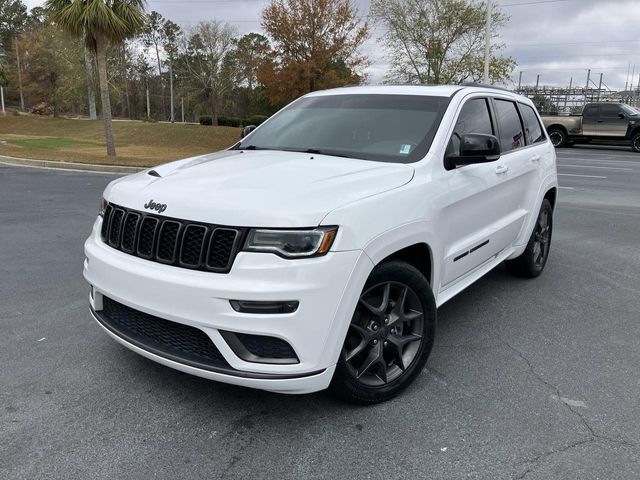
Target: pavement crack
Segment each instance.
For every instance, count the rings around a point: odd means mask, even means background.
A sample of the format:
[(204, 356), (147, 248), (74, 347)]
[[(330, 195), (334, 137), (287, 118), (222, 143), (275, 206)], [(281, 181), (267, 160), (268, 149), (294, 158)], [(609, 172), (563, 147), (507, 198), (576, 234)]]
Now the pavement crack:
[(528, 465), (526, 469), (520, 474), (514, 477), (514, 480), (524, 480), (536, 467), (536, 466), (549, 457), (555, 455), (564, 453), (572, 449), (582, 445), (594, 442), (595, 438), (589, 438), (576, 441), (563, 447), (549, 450), (542, 453), (531, 459), (522, 463)]
[(617, 445), (634, 448), (638, 448), (637, 444), (597, 433), (587, 420), (584, 415), (573, 406), (564, 401), (559, 387), (549, 382), (539, 373), (534, 368), (530, 360), (525, 356), (523, 352), (511, 345), (510, 343), (499, 337), (499, 340), (518, 357), (525, 362), (531, 375), (536, 378), (538, 382), (553, 392), (553, 396), (574, 416), (583, 427), (588, 438), (579, 440), (558, 449), (552, 449), (541, 453), (532, 459), (522, 463), (529, 465), (523, 473), (513, 478), (520, 480), (524, 479), (535, 467), (539, 463), (550, 456), (563, 453), (573, 448), (586, 444), (598, 441), (606, 442)]

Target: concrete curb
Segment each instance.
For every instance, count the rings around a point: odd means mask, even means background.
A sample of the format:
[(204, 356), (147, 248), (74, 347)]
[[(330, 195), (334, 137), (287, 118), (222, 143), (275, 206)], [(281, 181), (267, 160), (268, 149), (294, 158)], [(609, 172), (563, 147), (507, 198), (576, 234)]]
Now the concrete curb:
[(0, 155), (0, 163), (10, 164), (16, 166), (22, 166), (68, 170), (117, 174), (131, 174), (146, 170), (146, 168), (138, 167), (121, 166), (113, 165), (95, 165), (91, 164), (67, 162), (43, 160), (27, 159), (4, 156)]

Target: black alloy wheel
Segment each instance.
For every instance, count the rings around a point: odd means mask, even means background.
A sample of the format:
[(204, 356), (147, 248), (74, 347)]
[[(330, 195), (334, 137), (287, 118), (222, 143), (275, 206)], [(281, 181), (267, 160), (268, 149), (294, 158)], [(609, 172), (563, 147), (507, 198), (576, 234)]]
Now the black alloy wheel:
[(549, 209), (542, 209), (539, 215), (533, 234), (534, 241), (533, 246), (533, 258), (534, 264), (537, 268), (542, 269), (546, 263), (550, 247), (551, 237), (551, 213)]
[(525, 250), (522, 255), (514, 259), (505, 262), (507, 269), (512, 273), (519, 276), (531, 278), (539, 276), (544, 269), (548, 259), (551, 243), (553, 227), (553, 209), (549, 200), (544, 199), (531, 236)]
[(385, 282), (372, 287), (362, 294), (348, 333), (344, 348), (344, 352), (346, 363), (352, 374), (356, 379), (366, 385), (379, 386), (386, 384), (398, 378), (414, 360), (419, 349), (422, 337), (424, 313), (416, 293), (406, 285), (396, 282)]
[(567, 143), (567, 139), (566, 135), (563, 130), (558, 129), (554, 129), (549, 132), (549, 137), (554, 147), (557, 148), (563, 147)]
[(376, 403), (393, 397), (408, 385), (422, 369), (430, 353), (435, 332), (435, 304), (428, 282), (418, 270), (408, 264), (400, 262), (390, 262), (375, 269), (361, 295), (350, 324), (332, 386), (343, 398), (360, 403)]
[(640, 133), (636, 133), (632, 138), (631, 145), (634, 152), (639, 153), (640, 153)]

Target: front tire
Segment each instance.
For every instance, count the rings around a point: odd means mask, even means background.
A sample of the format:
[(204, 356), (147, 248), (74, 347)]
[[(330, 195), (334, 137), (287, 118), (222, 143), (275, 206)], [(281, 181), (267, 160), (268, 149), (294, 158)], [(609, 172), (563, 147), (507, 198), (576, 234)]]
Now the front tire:
[(640, 153), (640, 132), (634, 134), (631, 141), (631, 146), (633, 151), (637, 153)]
[(534, 278), (540, 275), (544, 269), (548, 258), (550, 248), (553, 226), (553, 209), (549, 200), (544, 199), (532, 234), (525, 250), (520, 257), (505, 262), (507, 269), (512, 273), (518, 276), (529, 278)]
[(436, 329), (436, 311), (435, 300), (429, 283), (419, 270), (404, 262), (390, 261), (377, 266), (371, 274), (365, 285), (352, 319), (330, 388), (334, 394), (350, 402), (361, 404), (374, 404), (391, 399), (408, 387), (424, 368), (432, 348)]
[(561, 148), (567, 145), (567, 135), (563, 130), (558, 128), (554, 128), (548, 132), (550, 140), (555, 148)]

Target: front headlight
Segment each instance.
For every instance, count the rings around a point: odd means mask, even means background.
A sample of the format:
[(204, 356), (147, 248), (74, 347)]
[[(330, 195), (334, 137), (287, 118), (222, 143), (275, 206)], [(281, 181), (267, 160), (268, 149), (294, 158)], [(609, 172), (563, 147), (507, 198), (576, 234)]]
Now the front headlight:
[(100, 197), (99, 212), (99, 216), (103, 217), (108, 204), (108, 203), (103, 196)]
[(251, 230), (248, 235), (244, 247), (244, 251), (273, 253), (286, 258), (305, 258), (324, 255), (329, 251), (335, 239), (337, 232), (337, 227), (320, 227), (312, 230), (278, 230), (256, 229)]

